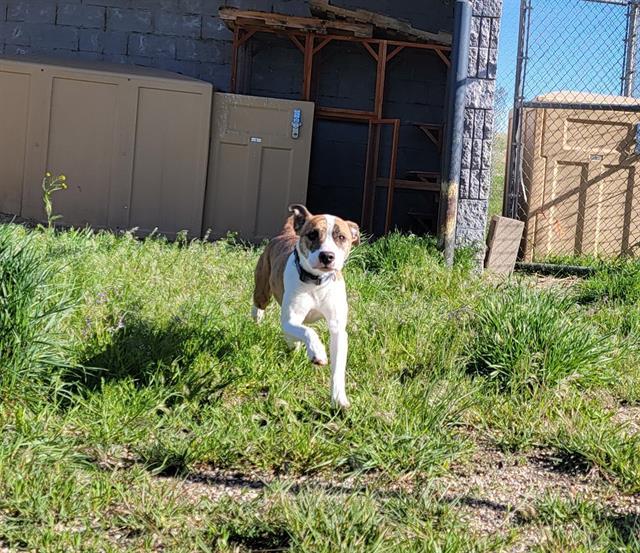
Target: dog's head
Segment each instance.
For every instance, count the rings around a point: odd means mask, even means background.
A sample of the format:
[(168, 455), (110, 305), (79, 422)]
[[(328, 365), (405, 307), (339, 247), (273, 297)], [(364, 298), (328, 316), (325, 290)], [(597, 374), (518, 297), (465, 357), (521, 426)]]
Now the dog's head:
[(357, 224), (331, 215), (312, 215), (304, 205), (294, 204), (288, 207), (293, 216), (293, 229), (299, 237), (298, 244), (298, 249), (304, 268), (315, 273), (320, 273), (334, 271), (342, 269), (353, 245), (360, 244), (360, 232)]

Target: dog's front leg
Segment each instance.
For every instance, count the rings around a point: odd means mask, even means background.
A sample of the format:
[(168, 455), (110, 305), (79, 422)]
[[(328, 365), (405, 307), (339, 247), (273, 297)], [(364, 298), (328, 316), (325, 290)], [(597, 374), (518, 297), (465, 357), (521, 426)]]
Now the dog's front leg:
[(306, 314), (301, 313), (297, 310), (283, 304), (281, 322), (282, 327), (286, 339), (289, 344), (296, 341), (304, 343), (306, 348), (308, 357), (314, 364), (321, 365), (326, 365), (328, 362), (326, 351), (318, 335), (313, 329), (308, 327), (303, 324)]
[(332, 403), (336, 406), (343, 408), (347, 408), (351, 405), (347, 398), (346, 389), (346, 366), (348, 346), (348, 337), (346, 329), (346, 321), (333, 319), (328, 321), (330, 336), (330, 351), (332, 375), (331, 380), (331, 391)]

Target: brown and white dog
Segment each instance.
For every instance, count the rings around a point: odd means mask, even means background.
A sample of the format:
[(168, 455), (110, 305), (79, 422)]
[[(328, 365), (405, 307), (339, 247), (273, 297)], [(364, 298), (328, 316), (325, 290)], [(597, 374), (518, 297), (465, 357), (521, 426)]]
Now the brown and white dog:
[(316, 331), (304, 325), (325, 318), (330, 331), (331, 383), (332, 404), (345, 408), (349, 407), (345, 386), (345, 379), (348, 341), (346, 329), (348, 310), (345, 284), (341, 272), (353, 244), (359, 244), (360, 236), (358, 225), (331, 215), (312, 215), (304, 205), (295, 204), (288, 207), (291, 213), (280, 235), (271, 240), (260, 257), (255, 272), (255, 281), (253, 315), (255, 322), (260, 322), (264, 316), (264, 311), (273, 295), (281, 306), (281, 324), (288, 344), (292, 347), (303, 343), (306, 347), (307, 354), (312, 363), (325, 366), (328, 362), (326, 351)]

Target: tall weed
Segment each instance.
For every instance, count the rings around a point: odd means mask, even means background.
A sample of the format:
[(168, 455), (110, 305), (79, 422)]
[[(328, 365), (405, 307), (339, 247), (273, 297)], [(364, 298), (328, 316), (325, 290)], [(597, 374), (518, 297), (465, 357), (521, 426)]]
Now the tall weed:
[(0, 229), (0, 397), (6, 398), (18, 394), (25, 399), (34, 399), (25, 390), (42, 391), (42, 387), (53, 384), (52, 378), (57, 369), (66, 365), (63, 338), (58, 330), (61, 316), (70, 305), (62, 293), (51, 285), (55, 278), (53, 266), (47, 262), (35, 244), (35, 234), (25, 235), (3, 225)]
[(553, 385), (569, 377), (593, 383), (602, 382), (616, 353), (616, 345), (614, 341), (601, 333), (577, 312), (568, 298), (552, 291), (538, 291), (523, 285), (502, 288), (481, 298), (472, 322), (474, 337), (469, 346), (469, 366), (472, 372), (486, 375), (504, 390), (517, 391), (533, 390), (541, 386)]

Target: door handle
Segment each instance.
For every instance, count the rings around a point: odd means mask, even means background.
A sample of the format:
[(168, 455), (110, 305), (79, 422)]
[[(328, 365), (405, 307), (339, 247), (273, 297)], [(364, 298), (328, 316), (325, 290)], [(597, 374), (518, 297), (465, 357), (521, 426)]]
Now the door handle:
[(291, 131), (291, 137), (294, 139), (298, 139), (299, 135), (299, 131), (302, 124), (301, 109), (293, 109), (293, 117), (291, 123), (292, 130)]

